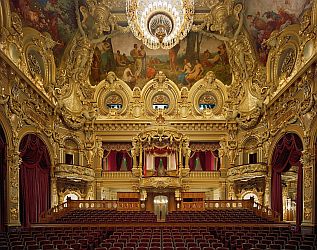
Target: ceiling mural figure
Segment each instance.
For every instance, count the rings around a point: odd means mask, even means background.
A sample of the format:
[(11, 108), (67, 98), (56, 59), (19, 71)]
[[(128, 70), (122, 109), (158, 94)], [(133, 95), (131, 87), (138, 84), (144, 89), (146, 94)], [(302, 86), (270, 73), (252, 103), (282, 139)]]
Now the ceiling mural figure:
[(273, 1), (249, 1), (250, 4), (247, 5), (246, 26), (252, 37), (258, 53), (260, 62), (264, 65), (266, 64), (269, 50), (269, 45), (268, 47), (267, 42), (273, 32), (277, 33), (282, 31), (288, 26), (292, 24), (298, 23), (302, 23), (304, 15), (306, 11), (312, 8), (313, 2), (312, 0), (308, 0), (300, 1), (292, 0), (288, 1), (282, 0), (275, 0)]
[[(61, 115), (70, 124), (74, 123), (74, 127), (81, 127), (86, 120), (93, 120), (97, 110), (94, 106), (90, 104), (87, 100), (92, 98), (94, 91), (89, 81), (90, 70), (93, 59), (93, 56), (96, 46), (113, 35), (115, 31), (119, 31), (120, 29), (116, 22), (116, 18), (112, 15), (110, 9), (105, 1), (86, 1), (86, 5), (79, 6), (79, 2), (75, 0), (75, 11), (78, 28), (73, 37), (68, 44), (64, 52), (59, 69), (57, 73), (57, 80), (55, 86), (55, 96), (58, 101), (56, 112)], [(125, 29), (121, 27), (121, 32)]]
[(87, 1), (87, 7), (78, 5), (78, 1), (75, 1), (76, 20), (77, 20), (78, 29), (72, 41), (69, 43), (63, 56), (61, 67), (76, 79), (86, 80), (90, 71), (89, 67), (90, 67), (94, 50), (98, 43), (100, 43), (106, 39), (116, 28), (115, 17), (112, 15), (108, 6), (101, 3), (98, 4), (94, 1)]

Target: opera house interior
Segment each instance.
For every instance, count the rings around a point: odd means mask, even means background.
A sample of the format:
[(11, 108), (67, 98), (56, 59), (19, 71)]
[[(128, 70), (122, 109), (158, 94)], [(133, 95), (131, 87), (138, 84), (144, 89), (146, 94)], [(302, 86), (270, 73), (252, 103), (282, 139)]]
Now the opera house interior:
[(317, 0), (40, 0), (0, 0), (0, 250), (34, 250), (38, 249), (97, 250), (182, 250), (299, 249), (317, 249), (317, 66)]

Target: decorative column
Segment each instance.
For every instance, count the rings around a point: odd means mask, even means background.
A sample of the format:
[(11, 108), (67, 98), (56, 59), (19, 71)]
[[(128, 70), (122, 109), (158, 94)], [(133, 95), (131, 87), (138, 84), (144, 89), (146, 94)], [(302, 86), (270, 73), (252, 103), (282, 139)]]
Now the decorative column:
[(86, 198), (86, 200), (95, 200), (95, 182), (93, 181), (91, 182), (87, 185), (88, 187)]
[(220, 166), (219, 170), (221, 173), (222, 174), (226, 169), (225, 164), (226, 166), (225, 155), (226, 155), (228, 151), (227, 150), (226, 143), (227, 142), (223, 141), (218, 142), (220, 143), (220, 147), (218, 151), (219, 153), (220, 162)]
[(58, 201), (57, 184), (57, 178), (53, 176), (51, 178), (51, 183), (50, 181), (51, 185), (51, 207), (57, 206), (58, 205)]
[(140, 149), (139, 154), (139, 168), (142, 169), (143, 163), (143, 148), (141, 143), (139, 149)]
[(189, 148), (189, 144), (190, 143), (186, 142), (184, 150), (185, 150), (185, 169), (189, 169), (189, 162), (191, 151), (190, 146)]
[(271, 198), (270, 200), (271, 194), (271, 182), (272, 168), (271, 166), (267, 166), (267, 176), (265, 178), (265, 186), (264, 199), (264, 203), (262, 203), (266, 206), (271, 207)]
[[(137, 156), (140, 152), (139, 148), (139, 144), (140, 142), (136, 139), (134, 139), (132, 143), (131, 156), (132, 154), (133, 163), (132, 172), (133, 176), (138, 177), (139, 177), (143, 174), (140, 171), (139, 165), (137, 161)], [(142, 169), (141, 170), (142, 172)]]
[(235, 198), (236, 200), (236, 196), (234, 190), (234, 183), (232, 182), (227, 182), (227, 185), (226, 190), (228, 190), (227, 195), (228, 199), (234, 200)]
[(8, 177), (9, 182), (8, 187), (8, 216), (7, 220), (8, 224), (9, 227), (14, 226), (21, 226), (20, 221), (19, 194), (19, 171), (20, 165), (22, 162), (19, 151), (17, 150), (12, 150), (8, 152)]
[(224, 182), (220, 182), (220, 189), (221, 187), (220, 194), (220, 199), (222, 200), (226, 200), (227, 198), (227, 186), (226, 181), (222, 181)]
[(179, 161), (178, 167), (179, 169), (183, 167), (183, 161), (182, 163), (183, 159), (182, 150), (182, 145), (180, 142), (179, 147), (179, 152), (178, 159), (179, 157), (178, 163)]
[(303, 220), (302, 225), (305, 226), (313, 226), (313, 209), (315, 209), (314, 205), (313, 194), (314, 181), (317, 179), (313, 177), (317, 175), (316, 174), (316, 172), (314, 175), (313, 166), (313, 159), (312, 155), (308, 150), (304, 150), (303, 153), (301, 161), (303, 165)]
[(97, 143), (96, 147), (97, 153), (95, 159), (96, 159), (95, 168), (95, 173), (97, 177), (102, 175), (103, 167), (104, 150), (102, 147), (102, 142), (100, 141), (98, 142)]

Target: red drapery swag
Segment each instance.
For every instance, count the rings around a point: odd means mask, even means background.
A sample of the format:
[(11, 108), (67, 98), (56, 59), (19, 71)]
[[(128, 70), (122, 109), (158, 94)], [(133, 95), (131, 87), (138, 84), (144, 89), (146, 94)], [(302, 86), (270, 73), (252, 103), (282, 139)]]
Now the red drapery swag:
[[(189, 161), (189, 166), (191, 171), (215, 171), (217, 170), (215, 164), (215, 157), (212, 151), (196, 151), (192, 156)], [(197, 166), (200, 164), (201, 169)]]
[(40, 138), (30, 133), (23, 138), (20, 144), (20, 155), (22, 159), (22, 163), (20, 167), (20, 178), (21, 220), (22, 226), (28, 226), (32, 223), (38, 222), (39, 215), (50, 207), (50, 166), (51, 166), (48, 152), (46, 147)]
[(289, 170), (291, 166), (298, 166), (297, 196), (296, 194), (296, 224), (298, 229), (300, 225), (302, 220), (303, 205), (302, 198), (302, 190), (303, 180), (302, 165), (300, 160), (302, 153), (303, 146), (300, 138), (295, 134), (287, 134), (282, 138), (281, 138), (277, 144), (273, 154), (272, 163), (272, 176), (271, 195), (271, 199), (272, 209), (280, 213), (282, 219), (283, 213), (282, 190), (282, 181), (281, 174)]
[(5, 185), (6, 175), (6, 146), (5, 137), (2, 129), (0, 126), (0, 232), (5, 230), (6, 214), (6, 206), (7, 208), (6, 199), (6, 189)]
[[(107, 160), (108, 158), (108, 171), (130, 171), (132, 168), (132, 159), (130, 155), (129, 155), (127, 151), (119, 151), (111, 150), (108, 155)], [(125, 165), (126, 163), (126, 167), (125, 169)]]

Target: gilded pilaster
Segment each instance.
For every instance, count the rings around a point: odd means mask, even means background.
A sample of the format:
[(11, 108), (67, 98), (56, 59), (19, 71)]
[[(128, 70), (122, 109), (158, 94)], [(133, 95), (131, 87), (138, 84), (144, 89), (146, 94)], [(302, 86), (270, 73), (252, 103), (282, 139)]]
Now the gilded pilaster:
[(271, 194), (271, 172), (272, 174), (271, 166), (268, 166), (268, 173), (266, 177), (265, 178), (265, 186), (264, 199), (263, 204), (266, 206), (271, 207), (271, 198), (270, 200)]
[(57, 178), (53, 177), (51, 179), (51, 206), (53, 207), (57, 205), (58, 205), (58, 199), (57, 184)]
[(304, 150), (303, 155), (303, 157), (301, 161), (303, 165), (303, 213), (304, 211), (303, 218), (303, 225), (309, 225), (313, 224), (313, 219), (312, 212), (314, 207), (313, 202), (313, 183), (314, 179), (313, 170), (313, 162), (312, 160), (313, 158), (310, 152), (305, 152)]
[(15, 150), (11, 150), (10, 152), (9, 150), (8, 163), (8, 174), (9, 178), (8, 193), (8, 226), (19, 226), (20, 224), (19, 195), (19, 168), (22, 159), (20, 158), (19, 151)]

